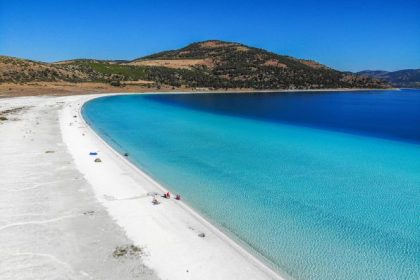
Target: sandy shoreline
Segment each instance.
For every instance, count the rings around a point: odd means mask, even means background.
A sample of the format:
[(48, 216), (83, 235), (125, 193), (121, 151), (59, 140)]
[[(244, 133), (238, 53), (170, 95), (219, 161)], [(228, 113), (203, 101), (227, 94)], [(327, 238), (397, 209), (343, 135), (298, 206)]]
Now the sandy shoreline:
[[(126, 232), (128, 237), (138, 245), (149, 250), (149, 258), (145, 261), (146, 265), (154, 270), (163, 279), (282, 279), (273, 271), (260, 261), (234, 242), (184, 203), (178, 201), (159, 198), (161, 205), (152, 205), (152, 197), (147, 194), (156, 192), (160, 194), (168, 191), (115, 151), (86, 124), (81, 115), (82, 104), (95, 97), (84, 97), (80, 100), (72, 103), (71, 113), (65, 113), (61, 122), (64, 139), (75, 158), (76, 164), (92, 185), (97, 195), (98, 200), (102, 202), (117, 222)], [(107, 175), (106, 181), (89, 176), (97, 172), (98, 164), (93, 162), (92, 157), (87, 156), (88, 150), (81, 152), (81, 146), (97, 147), (101, 161), (100, 166)], [(66, 123), (72, 119), (65, 116), (77, 115), (76, 121), (83, 124), (80, 129), (76, 130), (77, 125), (70, 126)], [(114, 205), (116, 200), (133, 200), (133, 205)], [(75, 142), (76, 134), (81, 135), (81, 130), (85, 135), (79, 140), (91, 143), (85, 145)], [(139, 221), (147, 224), (149, 230), (143, 230)], [(82, 157), (90, 161), (78, 162)], [(118, 184), (120, 185), (118, 192), (113, 187)], [(65, 130), (72, 135), (67, 139)], [(201, 233), (205, 233), (205, 238), (199, 237)], [(71, 132), (65, 128), (74, 128)]]
[[(97, 203), (96, 207), (106, 209), (107, 222), (114, 230), (108, 231), (109, 238), (125, 238), (123, 244), (133, 244), (141, 249), (142, 255), (128, 263), (130, 267), (137, 265), (141, 267), (140, 278), (147, 279), (282, 279), (279, 275), (216, 228), (182, 202), (160, 198), (161, 205), (153, 205), (151, 193), (155, 192), (162, 193), (166, 190), (112, 149), (85, 123), (80, 113), (81, 105), (90, 99), (109, 94), (63, 97), (39, 97), (2, 99), (0, 104), (9, 103), (15, 106), (33, 102), (31, 111), (44, 106), (40, 116), (52, 107), (56, 108), (57, 117), (51, 119), (46, 125), (59, 127), (51, 134), (57, 134), (63, 143), (58, 143), (63, 152), (70, 155), (69, 164), (73, 165), (75, 174), (82, 174), (86, 190), (95, 198), (89, 203)], [(103, 161), (99, 163), (94, 162), (95, 157), (89, 156), (92, 151), (98, 152), (98, 157)], [(0, 265), (0, 276), (10, 268)], [(21, 166), (13, 166), (14, 172), (20, 172)], [(88, 270), (86, 273), (96, 279), (94, 272)], [(132, 275), (125, 275), (122, 279), (133, 279)], [(9, 123), (9, 133), (16, 129)], [(14, 181), (10, 179), (9, 187), (15, 187)], [(73, 268), (73, 261), (66, 261), (67, 265)], [(37, 133), (37, 126), (33, 126), (33, 131)], [(112, 279), (112, 277), (98, 277), (102, 279)], [(84, 279), (81, 274), (75, 279)], [(4, 147), (1, 154), (8, 152)], [(88, 262), (96, 262), (91, 257)], [(52, 179), (58, 176), (53, 173)], [(59, 202), (60, 197), (54, 196)], [(111, 254), (110, 260), (115, 261)], [(22, 143), (19, 147), (28, 145)], [(0, 228), (0, 238), (3, 232)], [(204, 232), (205, 237), (199, 237)], [(14, 236), (6, 236), (10, 239)], [(85, 240), (89, 242), (87, 235)]]

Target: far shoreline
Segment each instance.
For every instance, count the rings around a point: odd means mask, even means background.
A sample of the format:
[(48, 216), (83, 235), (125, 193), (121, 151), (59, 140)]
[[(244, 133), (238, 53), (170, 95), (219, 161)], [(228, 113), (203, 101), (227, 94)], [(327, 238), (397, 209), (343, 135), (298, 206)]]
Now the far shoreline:
[(401, 88), (337, 88), (315, 89), (267, 89), (263, 90), (247, 88), (235, 88), (224, 90), (216, 90), (208, 88), (174, 88), (170, 86), (163, 86), (160, 88), (152, 87), (150, 88), (139, 86), (128, 85), (120, 87), (111, 86), (111, 85), (103, 83), (64, 83), (58, 82), (44, 83), (40, 82), (38, 83), (17, 84), (11, 83), (0, 83), (0, 98), (27, 96), (62, 96), (85, 95), (92, 94), (139, 93), (171, 94), (176, 93), (189, 94), (198, 93), (196, 94), (207, 93), (227, 93), (231, 94), (238, 93), (263, 93), (276, 92), (281, 93), (304, 92), (337, 92), (366, 91), (401, 90)]

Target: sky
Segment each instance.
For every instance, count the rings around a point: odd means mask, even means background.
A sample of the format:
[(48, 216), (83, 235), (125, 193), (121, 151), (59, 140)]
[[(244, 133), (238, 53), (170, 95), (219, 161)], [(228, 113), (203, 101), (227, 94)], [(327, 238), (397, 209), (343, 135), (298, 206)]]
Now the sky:
[(192, 42), (215, 39), (237, 42), (300, 58), (315, 60), (339, 70), (352, 71), (369, 70), (386, 70), (391, 71), (410, 68), (420, 68), (420, 0), (366, 1), (356, 0), (350, 1), (304, 0), (286, 1), (264, 0), (250, 1), (224, 0), (168, 1), (154, 0), (145, 1), (111, 0), (107, 1), (81, 0), (32, 0), (0, 0), (0, 55), (7, 55), (49, 62), (77, 58), (116, 59), (133, 59), (159, 51), (180, 48)]

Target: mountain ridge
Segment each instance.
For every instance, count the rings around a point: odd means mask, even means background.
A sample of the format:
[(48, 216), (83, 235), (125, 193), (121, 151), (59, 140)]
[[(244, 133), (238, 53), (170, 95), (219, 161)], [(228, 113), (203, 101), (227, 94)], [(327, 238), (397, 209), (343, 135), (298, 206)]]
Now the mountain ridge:
[(381, 80), (363, 75), (341, 72), (312, 60), (306, 60), (278, 54), (266, 50), (245, 45), (240, 43), (214, 40), (193, 43), (179, 49), (165, 51), (130, 60), (114, 60), (80, 59), (68, 60), (50, 63), (0, 56), (0, 82), (8, 82), (17, 83), (61, 81), (80, 83), (81, 82), (95, 82), (110, 83), (116, 86), (120, 86), (127, 82), (144, 81), (154, 82), (157, 86), (165, 85), (177, 88), (242, 89), (317, 89), (340, 88), (389, 88), (390, 84)]
[(357, 74), (365, 76), (383, 80), (387, 82), (396, 87), (420, 87), (420, 69), (404, 69), (395, 71), (373, 70), (366, 70), (357, 72)]

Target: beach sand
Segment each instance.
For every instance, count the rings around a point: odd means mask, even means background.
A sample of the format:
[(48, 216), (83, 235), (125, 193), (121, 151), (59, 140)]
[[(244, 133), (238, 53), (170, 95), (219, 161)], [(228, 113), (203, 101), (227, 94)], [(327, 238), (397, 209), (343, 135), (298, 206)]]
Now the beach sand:
[[(159, 197), (160, 205), (152, 205), (153, 193), (163, 194), (166, 190), (112, 149), (87, 126), (79, 112), (84, 102), (100, 95), (85, 95), (83, 96), (5, 98), (0, 100), (0, 111), (22, 107), (24, 108), (6, 115), (7, 119), (0, 124), (0, 227), (0, 279), (282, 279), (279, 275), (212, 225), (181, 201)], [(97, 152), (98, 156), (90, 156), (89, 152)], [(102, 162), (94, 162), (97, 157)]]

